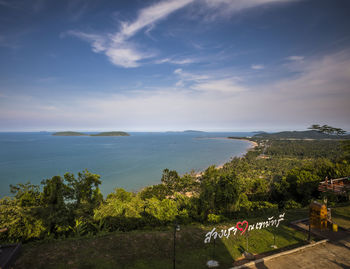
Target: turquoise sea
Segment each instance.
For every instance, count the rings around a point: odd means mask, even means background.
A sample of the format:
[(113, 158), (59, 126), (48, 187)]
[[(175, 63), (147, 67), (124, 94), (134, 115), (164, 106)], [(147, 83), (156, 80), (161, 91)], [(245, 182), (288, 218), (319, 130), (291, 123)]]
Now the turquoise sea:
[(162, 170), (166, 168), (177, 170), (180, 175), (193, 170), (199, 172), (214, 164), (219, 165), (229, 161), (232, 157), (244, 155), (250, 145), (247, 141), (224, 139), (229, 136), (244, 136), (251, 135), (251, 133), (131, 133), (129, 137), (94, 137), (86, 136), (72, 137), (54, 136), (50, 133), (45, 132), (35, 133), (22, 133), (0, 133), (0, 197), (10, 195), (9, 184), (25, 183), (29, 181), (34, 184), (39, 184), (42, 180), (57, 175), (63, 175), (67, 172), (75, 173), (87, 169), (91, 172), (101, 175), (102, 184), (101, 191), (105, 195), (113, 191), (117, 187), (121, 187), (131, 191), (136, 191), (145, 186), (159, 183), (162, 175)]

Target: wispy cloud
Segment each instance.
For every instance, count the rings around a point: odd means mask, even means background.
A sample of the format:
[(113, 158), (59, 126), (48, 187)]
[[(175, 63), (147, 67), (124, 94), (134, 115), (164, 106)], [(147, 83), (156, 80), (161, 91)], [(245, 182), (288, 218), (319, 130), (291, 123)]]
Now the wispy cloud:
[[(80, 31), (72, 30), (65, 33), (66, 34), (78, 37), (90, 43), (94, 52), (99, 53), (104, 53), (114, 65), (129, 68), (141, 66), (143, 60), (150, 58), (155, 57), (155, 53), (135, 43), (131, 39), (142, 30), (146, 30), (143, 32), (152, 39), (149, 34), (156, 26), (156, 24), (178, 10), (187, 6), (192, 3), (199, 8), (195, 13), (207, 12), (213, 18), (225, 14), (231, 14), (245, 9), (252, 8), (262, 5), (271, 3), (283, 3), (297, 0), (166, 0), (154, 4), (139, 11), (135, 20), (131, 21), (121, 21), (119, 31), (106, 34), (87, 33)], [(165, 58), (154, 61), (158, 64), (163, 63), (169, 63), (182, 65), (193, 62), (189, 59), (178, 60), (169, 58)]]
[(112, 36), (113, 41), (119, 43), (117, 42), (122, 42), (134, 35), (139, 31), (149, 25), (154, 25), (158, 21), (165, 18), (170, 14), (194, 1), (192, 0), (172, 0), (170, 1), (165, 1), (157, 3), (149, 7), (145, 8), (140, 11), (138, 16), (136, 20), (132, 22), (122, 22), (120, 31)]
[(296, 1), (301, 1), (299, 0), (204, 0), (200, 2), (204, 2), (205, 6), (200, 8), (200, 12), (205, 13), (205, 18), (208, 20), (214, 20), (220, 18), (224, 18), (247, 9), (255, 8), (264, 5), (271, 4), (284, 3)]
[(91, 43), (94, 52), (103, 52), (109, 59), (115, 65), (127, 68), (140, 66), (140, 61), (154, 56), (154, 53), (150, 52), (141, 52), (134, 43), (129, 40), (140, 31), (148, 27), (152, 27), (159, 21), (165, 18), (172, 13), (184, 7), (195, 0), (172, 0), (170, 1), (165, 1), (154, 4), (146, 8), (141, 9), (136, 19), (130, 22), (121, 22), (119, 31), (114, 33), (104, 34), (106, 35), (84, 33), (80, 31), (68, 31), (67, 34), (78, 37)]
[(251, 69), (257, 70), (261, 70), (265, 68), (264, 65), (258, 64), (253, 64), (252, 66), (251, 64)]
[(92, 49), (96, 53), (104, 51), (107, 49), (107, 41), (108, 41), (106, 37), (102, 35), (85, 33), (83, 32), (71, 30), (68, 31), (60, 34), (60, 37), (63, 38), (67, 36), (68, 35), (75, 36), (91, 43)]
[(208, 94), (214, 93), (219, 94), (217, 93), (226, 94), (235, 94), (241, 92), (246, 91), (246, 88), (238, 84), (239, 78), (231, 76), (224, 76), (220, 78), (215, 77), (215, 78), (205, 74), (194, 74), (189, 72), (185, 72), (180, 68), (173, 71), (180, 79), (176, 84), (177, 87), (181, 87), (186, 88), (191, 91), (194, 91), (200, 93), (204, 93)]
[(196, 83), (200, 82), (204, 80), (208, 80), (210, 77), (207, 75), (200, 75), (187, 72), (183, 71), (183, 69), (179, 68), (175, 70), (174, 71), (173, 73), (178, 76), (179, 79), (176, 84), (177, 87), (183, 87), (186, 85), (187, 87), (190, 83), (192, 86), (192, 83), (196, 82)]
[(183, 65), (190, 64), (196, 62), (196, 60), (188, 58), (181, 59), (167, 58), (162, 58), (164, 59), (156, 60), (155, 63), (158, 64), (169, 63), (177, 65)]
[(304, 60), (304, 56), (290, 56), (286, 58), (288, 59), (286, 60), (293, 61), (300, 61)]
[(205, 81), (203, 81), (199, 83), (194, 84), (191, 88), (198, 91), (202, 92), (211, 93), (219, 93), (228, 94), (230, 95), (235, 94), (246, 91), (247, 89), (239, 85), (238, 85), (236, 80), (231, 78), (229, 79), (217, 79)]
[[(162, 126), (169, 129), (175, 126), (184, 126), (202, 128), (208, 126), (212, 128), (220, 127), (233, 128), (277, 126), (280, 128), (298, 126), (307, 126), (313, 122), (328, 122), (346, 129), (350, 128), (349, 120), (350, 112), (349, 104), (350, 94), (348, 87), (350, 83), (350, 51), (347, 50), (317, 57), (299, 62), (297, 76), (281, 79), (255, 86), (245, 86), (245, 80), (227, 76), (220, 78), (205, 74), (194, 74), (177, 68), (173, 73), (184, 83), (183, 87), (161, 88), (149, 89), (132, 93), (122, 93), (116, 94), (108, 93), (83, 96), (70, 96), (65, 99), (53, 100), (52, 96), (28, 97), (8, 96), (0, 104), (0, 123), (5, 120), (9, 123), (27, 121), (29, 125), (35, 122), (43, 122), (47, 127), (52, 123), (76, 128), (107, 127), (113, 122), (123, 129), (137, 128), (150, 130)], [(280, 68), (289, 68), (282, 64)]]

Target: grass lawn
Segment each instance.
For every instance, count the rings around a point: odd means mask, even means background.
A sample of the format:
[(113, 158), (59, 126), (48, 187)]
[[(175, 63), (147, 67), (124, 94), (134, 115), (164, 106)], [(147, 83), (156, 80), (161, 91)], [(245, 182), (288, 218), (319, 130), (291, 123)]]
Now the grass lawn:
[[(32, 243), (25, 244), (21, 255), (17, 261), (15, 268), (124, 268), (137, 269), (148, 268), (161, 269), (172, 268), (173, 258), (173, 231), (171, 227), (156, 231), (137, 231), (122, 233), (115, 233), (87, 238), (80, 238)], [(177, 232), (176, 245), (176, 268), (206, 268), (206, 262), (213, 258), (220, 262), (220, 268), (228, 268), (233, 265), (233, 261), (242, 257), (242, 251), (246, 249), (247, 237), (239, 233), (228, 238), (217, 239), (215, 245), (213, 239), (209, 244), (204, 244), (205, 234), (214, 227), (218, 229), (231, 227), (236, 224), (236, 220), (226, 224), (214, 225), (195, 225), (181, 226), (181, 230)], [(274, 250), (271, 246), (274, 242), (273, 232), (276, 236), (276, 244), (279, 248), (304, 244), (307, 235), (286, 226), (290, 220), (307, 217), (307, 210), (302, 209), (286, 213), (286, 220), (276, 227), (250, 231), (248, 239), (250, 253), (258, 254)], [(267, 218), (247, 219), (252, 224)]]
[(332, 220), (340, 226), (345, 228), (350, 229), (350, 204), (340, 207), (332, 208)]

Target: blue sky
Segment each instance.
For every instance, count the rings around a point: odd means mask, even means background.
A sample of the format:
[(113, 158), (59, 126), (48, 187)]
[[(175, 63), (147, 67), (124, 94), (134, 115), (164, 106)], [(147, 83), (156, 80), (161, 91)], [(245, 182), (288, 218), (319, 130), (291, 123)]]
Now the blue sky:
[(114, 1), (65, 0), (60, 1), (0, 0), (0, 131), (78, 130), (93, 131), (105, 130), (158, 131), (194, 129), (213, 131), (231, 131), (305, 129), (313, 123), (326, 124), (350, 130), (350, 2), (346, 0), (220, 0)]

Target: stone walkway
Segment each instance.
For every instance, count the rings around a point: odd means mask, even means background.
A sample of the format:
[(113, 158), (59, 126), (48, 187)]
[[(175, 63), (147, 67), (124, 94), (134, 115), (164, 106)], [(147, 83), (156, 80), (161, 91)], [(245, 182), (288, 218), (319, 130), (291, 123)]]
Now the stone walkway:
[(331, 241), (311, 247), (292, 254), (282, 256), (256, 264), (247, 268), (257, 268), (261, 269), (265, 268), (274, 269), (279, 269), (310, 268), (324, 268), (328, 269), (332, 268), (346, 268), (350, 269), (350, 231), (345, 230), (341, 230), (337, 232), (324, 231), (316, 233), (319, 235), (330, 240)]
[(271, 260), (256, 264), (253, 266), (246, 268), (257, 268), (261, 269), (265, 268), (272, 269), (278, 269), (283, 268), (283, 269), (306, 268), (314, 269), (324, 268), (328, 269), (332, 268), (350, 268), (350, 248), (342, 244), (338, 244), (333, 242), (327, 242), (327, 243), (318, 245), (301, 251), (293, 254), (281, 256)]

